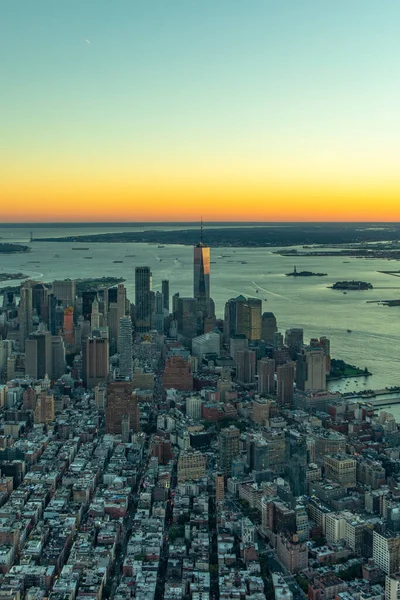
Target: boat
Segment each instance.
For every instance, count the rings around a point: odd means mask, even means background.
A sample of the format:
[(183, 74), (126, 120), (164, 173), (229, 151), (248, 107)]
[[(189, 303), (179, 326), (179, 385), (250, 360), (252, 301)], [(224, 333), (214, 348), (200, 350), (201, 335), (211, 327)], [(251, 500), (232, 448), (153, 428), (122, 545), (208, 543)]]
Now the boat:
[(85, 250), (89, 250), (89, 247), (72, 247), (72, 250), (78, 250), (80, 251)]
[(343, 294), (347, 294), (348, 293), (344, 291)]
[(347, 329), (347, 333), (351, 333), (353, 331), (351, 329)]
[(86, 256), (82, 258), (86, 259), (91, 259), (94, 257), (90, 256)]
[(125, 257), (134, 257), (137, 255), (125, 255)]
[(158, 245), (158, 248), (163, 248), (166, 246), (162, 245)]
[(114, 260), (113, 263), (123, 263), (123, 261), (121, 260)]

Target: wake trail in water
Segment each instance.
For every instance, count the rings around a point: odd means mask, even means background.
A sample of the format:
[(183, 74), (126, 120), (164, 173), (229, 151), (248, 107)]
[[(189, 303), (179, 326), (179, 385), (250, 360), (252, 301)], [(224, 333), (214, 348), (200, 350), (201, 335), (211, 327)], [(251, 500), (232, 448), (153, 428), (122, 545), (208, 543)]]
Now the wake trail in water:
[(271, 295), (288, 300), (292, 300), (290, 298), (276, 293), (268, 290), (260, 286), (254, 281), (252, 281), (252, 284), (257, 288)]

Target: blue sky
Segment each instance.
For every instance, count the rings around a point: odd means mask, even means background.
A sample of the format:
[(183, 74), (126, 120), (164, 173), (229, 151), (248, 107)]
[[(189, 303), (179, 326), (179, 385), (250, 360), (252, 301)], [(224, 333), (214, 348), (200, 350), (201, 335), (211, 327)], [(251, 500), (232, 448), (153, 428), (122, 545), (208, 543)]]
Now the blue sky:
[(366, 163), (391, 176), (396, 171), (399, 142), (400, 68), (400, 2), (393, 0), (172, 0), (2, 0), (0, 22), (0, 111), (3, 123), (0, 150), (10, 167), (33, 156), (43, 163), (79, 161), (102, 168), (107, 162), (143, 165), (200, 165), (203, 170), (217, 168), (228, 171), (231, 165), (243, 164), (243, 169), (261, 171), (285, 162), (297, 172), (312, 161), (323, 172), (347, 170), (349, 163), (358, 174)]

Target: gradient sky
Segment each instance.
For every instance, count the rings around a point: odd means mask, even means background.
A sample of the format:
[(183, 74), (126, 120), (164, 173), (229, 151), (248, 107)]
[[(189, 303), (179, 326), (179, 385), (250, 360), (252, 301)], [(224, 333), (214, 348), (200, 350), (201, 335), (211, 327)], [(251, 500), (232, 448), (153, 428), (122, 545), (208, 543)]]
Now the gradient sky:
[(400, 220), (400, 1), (391, 0), (2, 0), (0, 10), (0, 219), (4, 221), (105, 220), (198, 220), (201, 214), (205, 220)]

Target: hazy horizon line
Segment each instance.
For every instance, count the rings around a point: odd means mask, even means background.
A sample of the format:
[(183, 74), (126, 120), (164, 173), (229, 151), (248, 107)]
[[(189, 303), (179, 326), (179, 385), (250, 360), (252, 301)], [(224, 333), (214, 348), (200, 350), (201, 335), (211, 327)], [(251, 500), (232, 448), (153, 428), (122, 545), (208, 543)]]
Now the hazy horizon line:
[[(68, 225), (79, 226), (100, 226), (104, 225), (117, 226), (167, 225), (198, 225), (200, 228), (201, 220), (196, 221), (48, 221), (6, 222), (0, 223), (0, 227), (13, 227), (56, 226), (64, 226)], [(338, 220), (326, 221), (252, 221), (209, 221), (203, 220), (203, 226), (212, 225), (251, 225), (255, 226), (274, 225), (370, 225), (388, 225), (386, 226), (400, 225), (400, 221), (379, 221), (375, 220), (343, 221)]]

